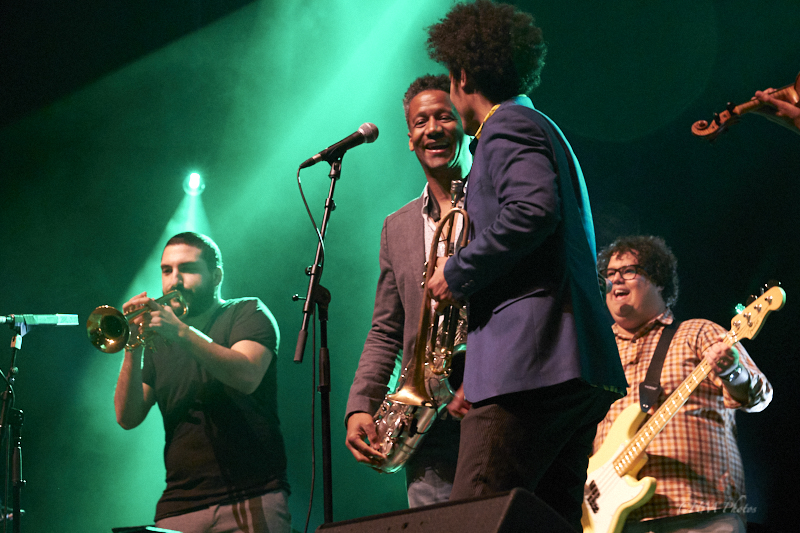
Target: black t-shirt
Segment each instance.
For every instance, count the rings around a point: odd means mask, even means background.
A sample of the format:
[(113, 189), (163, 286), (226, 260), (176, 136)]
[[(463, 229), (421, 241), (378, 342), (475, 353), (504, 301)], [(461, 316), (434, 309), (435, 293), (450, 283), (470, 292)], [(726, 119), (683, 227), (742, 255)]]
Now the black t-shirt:
[[(288, 490), (285, 451), (277, 414), (277, 362), (273, 359), (259, 387), (250, 396), (238, 391), (214, 378), (184, 350), (162, 339), (156, 338), (153, 350), (146, 350), (143, 365), (143, 382), (152, 387), (163, 418), (166, 438), (164, 453), (167, 486), (156, 508), (156, 520), (219, 504), (240, 500), (282, 488)], [(258, 298), (243, 298), (225, 301), (202, 331), (218, 344), (229, 348), (240, 340), (251, 340), (264, 345), (277, 355), (279, 332), (273, 316)]]

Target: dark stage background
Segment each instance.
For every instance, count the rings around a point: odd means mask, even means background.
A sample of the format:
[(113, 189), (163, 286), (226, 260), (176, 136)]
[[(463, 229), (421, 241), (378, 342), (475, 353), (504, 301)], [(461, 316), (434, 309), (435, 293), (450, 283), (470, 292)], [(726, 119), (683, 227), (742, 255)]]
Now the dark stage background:
[[(2, 250), (0, 313), (75, 313), (82, 323), (97, 304), (119, 305), (141, 289), (160, 295), (157, 260), (172, 218), (183, 216), (182, 180), (191, 171), (200, 172), (208, 183), (198, 221), (221, 245), (226, 269), (223, 297), (258, 295), (272, 309), (280, 325), (280, 413), (288, 450), (294, 527), (302, 531), (311, 490), (312, 339), (302, 366), (291, 363), (303, 307), (290, 297), (307, 289), (305, 267), (314, 261), (315, 237), (298, 192), (295, 175), (299, 163), (369, 121), (380, 127), (380, 139), (346, 154), (326, 243), (328, 254), (323, 283), (333, 294), (329, 327), (332, 368), (334, 519), (341, 520), (405, 508), (402, 475), (383, 476), (354, 461), (344, 446), (343, 410), (369, 323), (378, 271), (377, 251), (382, 218), (420, 193), (424, 180), (414, 155), (409, 152), (400, 98), (415, 76), (443, 70), (426, 58), (424, 29), (445, 14), (452, 2), (372, 2), (368, 0), (271, 1), (169, 0), (131, 5), (95, 1), (49, 2), (0, 2), (0, 151)], [(739, 416), (739, 439), (747, 470), (749, 519), (774, 531), (794, 531), (790, 501), (798, 474), (798, 352), (792, 330), (800, 320), (798, 239), (800, 136), (756, 116), (747, 116), (713, 145), (691, 136), (690, 124), (723, 109), (727, 101), (744, 102), (758, 89), (791, 84), (800, 70), (800, 4), (794, 1), (701, 0), (590, 2), (564, 0), (520, 3), (536, 16), (550, 47), (541, 87), (533, 95), (534, 103), (563, 127), (584, 167), (601, 247), (623, 232), (663, 235), (678, 256), (682, 291), (676, 310), (679, 318), (706, 317), (728, 326), (735, 305), (769, 279), (781, 280), (789, 303), (769, 318), (758, 339), (743, 343), (776, 387), (773, 403), (764, 413)], [(78, 533), (149, 523), (163, 483), (161, 418), (154, 411), (142, 427), (126, 433), (115, 424), (112, 395), (121, 356), (101, 354), (88, 344), (83, 327), (34, 329), (26, 336), (17, 361), (16, 405), (24, 411), (24, 531)], [(301, 173), (311, 209), (319, 222), (330, 183), (324, 164)], [(322, 474), (320, 457), (310, 531), (322, 522)], [(0, 369), (8, 370), (10, 350), (0, 351)]]

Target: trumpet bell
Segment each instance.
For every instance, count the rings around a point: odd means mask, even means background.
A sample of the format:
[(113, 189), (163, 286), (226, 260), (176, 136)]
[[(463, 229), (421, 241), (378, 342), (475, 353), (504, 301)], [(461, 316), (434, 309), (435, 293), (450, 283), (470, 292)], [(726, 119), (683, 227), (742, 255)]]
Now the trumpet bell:
[[(151, 311), (145, 306), (125, 314), (108, 305), (103, 305), (98, 307), (92, 312), (87, 321), (87, 334), (90, 341), (96, 348), (106, 353), (115, 353), (121, 351), (127, 344), (131, 336), (130, 321), (134, 318)], [(153, 301), (161, 305), (166, 305), (173, 300), (177, 301), (180, 308), (175, 316), (182, 317), (188, 312), (188, 306), (182, 294), (178, 290), (174, 290)], [(142, 339), (138, 339), (133, 343), (132, 348), (143, 343)]]
[(87, 320), (87, 335), (90, 341), (97, 349), (106, 353), (116, 353), (122, 350), (126, 345), (130, 337), (130, 327), (126, 318), (119, 310), (107, 305), (103, 305), (96, 308), (90, 315)]

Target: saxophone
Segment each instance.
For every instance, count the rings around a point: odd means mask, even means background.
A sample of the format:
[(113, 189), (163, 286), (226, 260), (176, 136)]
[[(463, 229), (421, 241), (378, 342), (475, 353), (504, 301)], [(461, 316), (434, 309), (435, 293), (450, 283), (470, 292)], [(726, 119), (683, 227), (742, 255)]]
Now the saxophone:
[[(423, 280), (423, 303), (413, 357), (400, 375), (396, 391), (392, 394), (387, 394), (373, 418), (378, 438), (374, 446), (387, 457), (381, 464), (372, 468), (385, 473), (392, 473), (401, 469), (418, 447), (440, 413), (453, 398), (454, 393), (448, 381), (453, 357), (466, 352), (467, 315), (465, 306), (450, 306), (439, 312), (433, 311), (429, 292)], [(445, 255), (450, 256), (460, 247), (466, 246), (469, 221), (466, 211), (456, 206), (463, 193), (463, 182), (459, 180), (451, 183), (451, 210), (440, 219), (433, 236), (424, 279), (430, 279), (435, 269), (440, 238), (445, 244)], [(459, 243), (454, 237), (457, 215), (462, 217), (462, 235)]]

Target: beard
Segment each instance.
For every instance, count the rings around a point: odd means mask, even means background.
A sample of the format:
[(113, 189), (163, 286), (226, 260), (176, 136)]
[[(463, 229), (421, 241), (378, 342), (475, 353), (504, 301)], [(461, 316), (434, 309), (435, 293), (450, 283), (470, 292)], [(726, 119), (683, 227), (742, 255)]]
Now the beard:
[[(192, 289), (188, 289), (181, 286), (176, 287), (172, 290), (178, 290), (184, 298), (188, 308), (186, 312), (183, 316), (179, 316), (180, 319), (191, 318), (200, 315), (211, 307), (216, 300), (215, 293), (215, 287), (203, 285)], [(174, 301), (171, 304), (177, 316), (180, 309), (180, 304)]]

